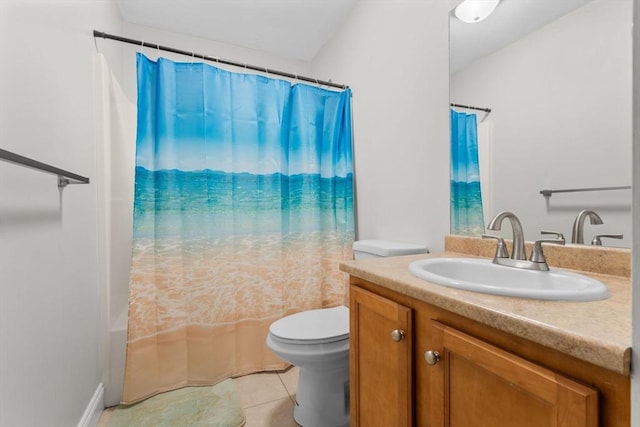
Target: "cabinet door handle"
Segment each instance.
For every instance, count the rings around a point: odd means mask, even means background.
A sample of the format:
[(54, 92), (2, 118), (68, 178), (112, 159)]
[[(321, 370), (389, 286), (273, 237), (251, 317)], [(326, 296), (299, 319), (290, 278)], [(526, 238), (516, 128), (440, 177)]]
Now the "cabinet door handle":
[(434, 365), (438, 363), (441, 359), (441, 354), (437, 351), (426, 351), (424, 354), (425, 359), (428, 365)]
[(406, 336), (405, 330), (397, 329), (391, 332), (391, 336), (393, 341), (398, 342), (402, 341)]

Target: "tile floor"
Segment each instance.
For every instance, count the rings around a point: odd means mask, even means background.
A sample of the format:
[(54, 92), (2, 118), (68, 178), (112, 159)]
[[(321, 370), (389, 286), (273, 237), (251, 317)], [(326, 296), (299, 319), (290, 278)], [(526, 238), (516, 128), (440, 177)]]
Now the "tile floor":
[(246, 421), (245, 427), (295, 427), (299, 425), (293, 420), (293, 411), (298, 375), (298, 367), (291, 367), (285, 371), (274, 373), (260, 373), (237, 378), (234, 380), (238, 389), (244, 410)]
[[(236, 378), (234, 380), (240, 396), (246, 419), (245, 427), (297, 427), (298, 425), (293, 419), (293, 412), (298, 374), (298, 367), (292, 367), (284, 371), (254, 374)], [(104, 411), (97, 427), (106, 427), (113, 408), (109, 408)]]

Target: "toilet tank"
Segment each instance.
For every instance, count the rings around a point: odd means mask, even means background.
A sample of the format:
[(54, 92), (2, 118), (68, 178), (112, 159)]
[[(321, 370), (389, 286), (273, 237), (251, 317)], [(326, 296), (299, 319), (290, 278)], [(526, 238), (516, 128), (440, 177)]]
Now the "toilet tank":
[(406, 255), (428, 253), (427, 247), (415, 244), (391, 241), (371, 239), (373, 240), (365, 240), (355, 241), (353, 244), (354, 259), (360, 259)]

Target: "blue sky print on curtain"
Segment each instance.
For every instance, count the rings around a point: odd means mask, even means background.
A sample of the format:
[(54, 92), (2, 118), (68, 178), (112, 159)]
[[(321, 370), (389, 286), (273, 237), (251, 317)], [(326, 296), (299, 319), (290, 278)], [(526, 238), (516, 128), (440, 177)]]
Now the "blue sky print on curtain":
[(176, 63), (162, 58), (155, 62), (138, 53), (138, 124), (134, 213), (134, 235), (129, 308), (129, 325), (124, 400), (132, 402), (161, 391), (189, 384), (212, 384), (226, 377), (286, 366), (263, 345), (270, 323), (285, 315), (302, 310), (340, 305), (346, 300), (347, 278), (338, 268), (338, 262), (350, 258), (354, 232), (350, 90), (336, 91), (249, 74), (233, 73), (202, 63)]
[(480, 236), (485, 230), (482, 205), (478, 152), (477, 119), (475, 114), (461, 113), (451, 110), (451, 206), (450, 210), (451, 220), (451, 234)]

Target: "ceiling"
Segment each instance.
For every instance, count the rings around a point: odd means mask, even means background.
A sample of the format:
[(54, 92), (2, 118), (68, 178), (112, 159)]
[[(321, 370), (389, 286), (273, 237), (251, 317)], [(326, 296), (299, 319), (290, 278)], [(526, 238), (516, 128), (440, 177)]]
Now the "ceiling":
[(357, 0), (116, 0), (124, 20), (132, 23), (199, 37), (271, 53), (284, 57), (310, 61), (339, 28)]
[(480, 22), (472, 24), (466, 24), (456, 18), (451, 13), (450, 22), (450, 72), (453, 74), (479, 58), (496, 51), (583, 5), (592, 0), (502, 0), (492, 15)]
[[(311, 61), (322, 47), (340, 27), (356, 2), (362, 0), (117, 0), (123, 19), (128, 22), (258, 50), (289, 58)], [(454, 72), (480, 57), (500, 48), (591, 0), (502, 0), (493, 15), (477, 24), (465, 24), (451, 17), (451, 70)]]

